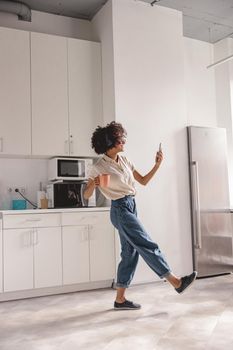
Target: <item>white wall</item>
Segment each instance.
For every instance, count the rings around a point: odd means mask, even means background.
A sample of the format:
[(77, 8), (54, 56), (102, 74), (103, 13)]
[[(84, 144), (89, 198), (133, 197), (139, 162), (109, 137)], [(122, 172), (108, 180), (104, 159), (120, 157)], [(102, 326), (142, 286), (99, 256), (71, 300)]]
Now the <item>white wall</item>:
[[(216, 98), (217, 120), (218, 126), (221, 127), (226, 128), (227, 132), (228, 158), (229, 182), (230, 192), (230, 196), (231, 208), (233, 205), (233, 142), (232, 119), (233, 115), (232, 114), (233, 88), (232, 90), (233, 74), (233, 62), (229, 61), (215, 67), (211, 68), (215, 75), (216, 89)], [(228, 56), (233, 53), (232, 43), (233, 39), (224, 39), (214, 45), (214, 58), (213, 63), (223, 58)]]
[(213, 44), (211, 44), (197, 40), (184, 37), (185, 76), (186, 96), (187, 120), (188, 125), (208, 126), (213, 127), (217, 126), (216, 106), (215, 75), (215, 70), (205, 68), (212, 63), (213, 55)]
[[(161, 168), (147, 187), (137, 186), (138, 191), (137, 200), (140, 217), (145, 226), (164, 251), (174, 271), (181, 274), (190, 272), (192, 268), (191, 253), (191, 231), (189, 205), (189, 190), (186, 127), (188, 125), (217, 126), (215, 86), (215, 73), (206, 69), (213, 56), (213, 45), (184, 37), (182, 33), (182, 16), (179, 12), (165, 8), (151, 6), (147, 4), (130, 0), (114, 0), (108, 2), (95, 18), (93, 22), (96, 38), (102, 42), (104, 66), (104, 78), (107, 86), (104, 91), (105, 121), (110, 121), (109, 115), (114, 116), (113, 107), (115, 110), (116, 120), (121, 121), (128, 131), (127, 155), (131, 158), (140, 172), (145, 173), (152, 167), (156, 150), (162, 140), (165, 159)], [(135, 277), (134, 282), (153, 280), (156, 276), (141, 262)], [(113, 49), (111, 44), (113, 36)]]
[(32, 11), (32, 21), (30, 22), (19, 20), (16, 15), (0, 12), (0, 26), (18, 29), (44, 33), (64, 36), (82, 39), (87, 40), (93, 40), (93, 35), (91, 22), (86, 20), (82, 20), (68, 17), (55, 15), (37, 11)]
[[(147, 230), (164, 252), (174, 272), (183, 274), (192, 271), (191, 248), (191, 239), (187, 147), (186, 132), (187, 120), (185, 110), (183, 41), (182, 28), (182, 14), (176, 11), (131, 0), (113, 0), (113, 27), (114, 49), (115, 91), (116, 119), (122, 123), (128, 131), (127, 155), (135, 164), (137, 170), (144, 174), (153, 167), (155, 154), (161, 141), (163, 145), (164, 155), (164, 162), (155, 177), (147, 187), (137, 186), (138, 190), (137, 199), (139, 215)], [(156, 277), (146, 265), (141, 264), (135, 277), (134, 282), (152, 280)]]

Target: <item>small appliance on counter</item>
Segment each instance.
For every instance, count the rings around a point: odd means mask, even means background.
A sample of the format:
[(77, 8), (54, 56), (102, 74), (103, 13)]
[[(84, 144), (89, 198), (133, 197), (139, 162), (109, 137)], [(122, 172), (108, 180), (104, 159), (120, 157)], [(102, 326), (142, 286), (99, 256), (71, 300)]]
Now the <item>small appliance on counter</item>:
[(88, 177), (88, 172), (93, 163), (93, 159), (85, 158), (66, 158), (56, 157), (58, 158), (53, 158), (49, 160), (48, 171), (48, 177), (49, 181), (55, 181), (60, 180), (65, 181), (69, 180), (74, 181), (79, 181), (86, 180)]
[(96, 207), (96, 190), (93, 194), (88, 200), (85, 199), (83, 194), (87, 183), (87, 180), (83, 181), (63, 181), (52, 183), (47, 185), (48, 207), (51, 208), (67, 208), (90, 207)]
[(42, 190), (38, 191), (37, 192), (37, 208), (40, 209), (47, 209), (48, 207), (48, 200), (46, 192)]
[(27, 209), (27, 203), (25, 199), (13, 199), (12, 202), (12, 209), (15, 210), (23, 210)]

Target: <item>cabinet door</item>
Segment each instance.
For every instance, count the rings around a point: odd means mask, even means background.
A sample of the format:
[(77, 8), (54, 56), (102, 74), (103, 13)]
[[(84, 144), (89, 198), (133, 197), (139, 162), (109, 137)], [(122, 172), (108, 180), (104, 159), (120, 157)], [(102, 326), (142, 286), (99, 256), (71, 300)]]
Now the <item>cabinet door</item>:
[(91, 136), (94, 130), (97, 126), (102, 124), (102, 97), (101, 48), (100, 43), (96, 43), (77, 39), (68, 39), (68, 75), (69, 97), (69, 114), (70, 136), (70, 154), (78, 156), (93, 156), (94, 152), (91, 148)]
[(31, 122), (30, 99), (30, 49), (29, 32), (16, 30), (5, 28), (0, 28), (0, 114), (0, 154), (9, 155), (27, 155), (31, 154)]
[(3, 241), (4, 243), (4, 292), (13, 291), (31, 289), (33, 288), (33, 254), (32, 237), (33, 229), (9, 229), (3, 231), (4, 237)]
[(85, 282), (89, 282), (89, 245), (88, 230), (88, 226), (83, 225), (79, 226), (69, 226), (63, 227), (63, 284), (72, 284)]
[(2, 221), (0, 218), (0, 294), (3, 290), (3, 282), (2, 284), (3, 273), (2, 268), (3, 270), (3, 263), (2, 258), (3, 260), (2, 249)]
[(34, 229), (33, 241), (34, 247), (34, 264), (35, 284), (35, 288), (49, 287), (62, 285), (62, 257), (61, 234), (61, 227), (50, 227), (48, 228), (38, 228)]
[(67, 39), (62, 37), (36, 33), (31, 33), (31, 73), (32, 95), (32, 151), (33, 155), (43, 155), (47, 156), (58, 155), (67, 155), (69, 152), (68, 137), (68, 101), (67, 78)]
[(95, 224), (91, 224), (91, 216), (90, 219), (89, 231), (90, 247), (90, 281), (98, 281), (112, 279), (115, 277), (115, 254), (114, 233), (114, 229), (110, 221), (109, 213), (98, 213), (98, 221), (95, 220)]

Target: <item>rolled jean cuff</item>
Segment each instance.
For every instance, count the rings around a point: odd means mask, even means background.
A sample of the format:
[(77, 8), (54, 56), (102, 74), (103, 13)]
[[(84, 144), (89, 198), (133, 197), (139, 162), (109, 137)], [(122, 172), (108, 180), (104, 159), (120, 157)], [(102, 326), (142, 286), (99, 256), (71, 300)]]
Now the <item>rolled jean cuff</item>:
[(170, 270), (168, 271), (159, 277), (162, 279), (166, 278), (167, 277), (171, 274), (171, 271)]
[(127, 288), (130, 286), (128, 284), (116, 283), (115, 286), (117, 288)]

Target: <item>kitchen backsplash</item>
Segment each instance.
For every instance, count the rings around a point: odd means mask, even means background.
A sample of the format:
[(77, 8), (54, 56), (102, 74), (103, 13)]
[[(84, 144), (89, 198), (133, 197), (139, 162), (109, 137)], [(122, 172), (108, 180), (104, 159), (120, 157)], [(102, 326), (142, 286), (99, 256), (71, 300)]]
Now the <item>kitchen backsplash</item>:
[[(0, 210), (8, 209), (12, 209), (12, 199), (22, 199), (18, 194), (14, 192), (15, 188), (26, 188), (25, 196), (33, 202), (36, 202), (36, 194), (39, 189), (40, 183), (41, 181), (44, 186), (47, 182), (47, 173), (48, 159), (18, 159), (0, 158)], [(13, 190), (10, 194), (7, 188), (12, 188)], [(26, 204), (28, 208), (31, 208), (30, 204)]]

